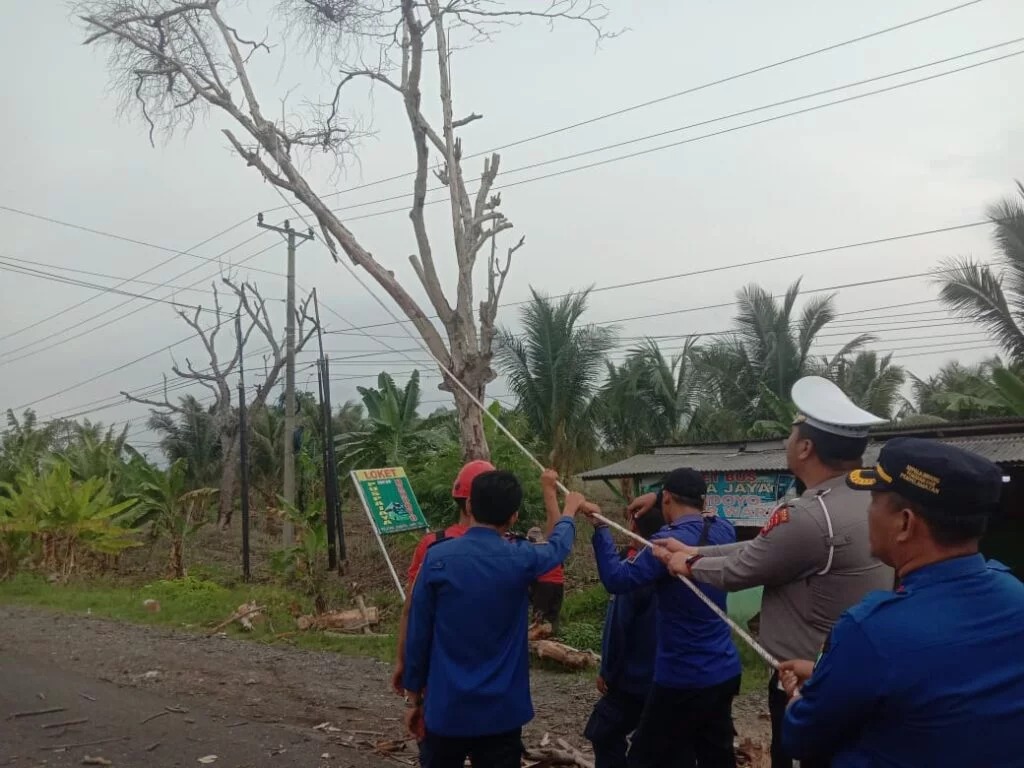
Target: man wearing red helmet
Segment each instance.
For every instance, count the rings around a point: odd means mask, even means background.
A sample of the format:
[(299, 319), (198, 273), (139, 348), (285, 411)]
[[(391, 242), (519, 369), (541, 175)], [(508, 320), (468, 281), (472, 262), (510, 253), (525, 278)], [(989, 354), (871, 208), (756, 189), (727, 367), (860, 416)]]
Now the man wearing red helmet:
[[(421, 539), (416, 548), (408, 571), (406, 593), (411, 596), (414, 584), (429, 547), (440, 540), (459, 537), (465, 534), (472, 522), (467, 512), (466, 503), (469, 497), (473, 480), (479, 475), (497, 469), (490, 463), (483, 460), (474, 460), (464, 465), (458, 474), (453, 484), (452, 495), (459, 509), (459, 521), (441, 531), (429, 533)], [(397, 655), (391, 680), (392, 687), (398, 695), (403, 695), (402, 676), (404, 671), (403, 660), (411, 601), (407, 599), (404, 604), (398, 632)]]

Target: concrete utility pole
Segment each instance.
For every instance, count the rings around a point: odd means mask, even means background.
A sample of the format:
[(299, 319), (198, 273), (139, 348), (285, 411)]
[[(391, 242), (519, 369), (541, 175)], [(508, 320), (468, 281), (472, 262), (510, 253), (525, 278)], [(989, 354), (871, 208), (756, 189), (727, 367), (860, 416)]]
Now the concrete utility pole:
[[(295, 255), (298, 240), (306, 241), (314, 239), (312, 228), (306, 233), (297, 232), (290, 227), (289, 221), (285, 220), (283, 227), (264, 224), (263, 214), (259, 213), (257, 219), (257, 227), (278, 232), (286, 239), (287, 245), (286, 369), (285, 404), (283, 490), (283, 497), (290, 504), (295, 504), (295, 417), (296, 411), (295, 388)], [(294, 531), (291, 521), (286, 518), (283, 525), (283, 543), (286, 548), (292, 546), (294, 541)]]

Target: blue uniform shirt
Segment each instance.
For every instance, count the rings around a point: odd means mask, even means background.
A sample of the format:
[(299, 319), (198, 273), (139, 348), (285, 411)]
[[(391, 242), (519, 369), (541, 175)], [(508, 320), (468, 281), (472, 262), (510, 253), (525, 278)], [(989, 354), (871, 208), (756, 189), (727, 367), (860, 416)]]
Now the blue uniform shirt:
[(654, 662), (656, 651), (656, 589), (652, 584), (632, 592), (610, 597), (603, 629), (601, 662), (599, 674), (611, 689), (618, 690), (640, 697), (645, 697), (653, 680)]
[(534, 716), (529, 687), (528, 650), (528, 587), (535, 579), (566, 560), (575, 538), (575, 523), (565, 516), (556, 525), (546, 544), (538, 545), (523, 541), (508, 541), (492, 528), (472, 527), (461, 537), (441, 541), (428, 550), (412, 594), (404, 661), (403, 686), (410, 691), (426, 690), (425, 721), (428, 731), (442, 736), (469, 737), (502, 733), (521, 727)]
[(981, 555), (970, 555), (929, 565), (907, 575), (896, 592), (873, 592), (841, 616), (810, 680), (803, 687), (802, 696), (787, 709), (782, 735), (785, 748), (796, 758), (831, 755), (831, 768), (976, 766), (986, 768), (1024, 767), (1020, 739), (1024, 731), (1024, 585), (997, 562), (986, 563)]
[[(682, 689), (711, 687), (741, 674), (740, 658), (731, 638), (729, 627), (695, 596), (688, 586), (669, 574), (664, 565), (646, 547), (633, 561), (620, 561), (608, 528), (600, 528), (595, 531), (593, 542), (600, 579), (611, 594), (623, 594), (649, 584), (657, 584), (657, 651), (655, 659), (654, 682), (663, 687)], [(697, 545), (703, 529), (703, 516), (696, 514), (686, 516), (661, 529), (652, 539), (674, 538), (692, 546)], [(712, 545), (732, 543), (736, 538), (734, 526), (719, 517), (710, 528), (708, 542)], [(699, 583), (699, 588), (725, 611), (726, 605), (725, 591)]]

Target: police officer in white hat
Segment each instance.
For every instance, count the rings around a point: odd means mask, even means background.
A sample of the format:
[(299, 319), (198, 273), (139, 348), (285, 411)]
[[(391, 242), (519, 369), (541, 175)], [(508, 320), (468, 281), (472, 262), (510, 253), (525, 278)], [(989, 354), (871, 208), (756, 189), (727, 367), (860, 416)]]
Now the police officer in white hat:
[[(749, 541), (714, 547), (688, 548), (680, 544), (660, 551), (666, 562), (671, 553), (686, 550), (687, 558), (672, 557), (670, 567), (682, 574), (730, 592), (763, 585), (759, 640), (776, 659), (816, 658), (833, 624), (846, 609), (860, 601), (868, 591), (893, 589), (893, 571), (870, 555), (865, 497), (847, 488), (845, 474), (861, 466), (870, 426), (886, 421), (856, 406), (829, 380), (811, 376), (796, 381), (791, 397), (799, 412), (786, 443), (787, 466), (806, 489), (799, 497), (775, 510), (758, 535)], [(773, 674), (768, 692), (772, 726), (772, 768), (792, 768), (792, 760), (783, 750), (780, 733), (788, 697)], [(651, 494), (637, 499), (629, 509), (640, 513), (654, 500)], [(814, 768), (814, 763), (804, 762), (801, 768)]]

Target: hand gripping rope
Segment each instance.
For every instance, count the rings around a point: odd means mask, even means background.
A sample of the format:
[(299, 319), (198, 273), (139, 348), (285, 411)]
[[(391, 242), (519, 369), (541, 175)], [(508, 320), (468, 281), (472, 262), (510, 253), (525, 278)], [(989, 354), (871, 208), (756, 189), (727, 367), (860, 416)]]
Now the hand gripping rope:
[[(336, 260), (349, 274), (391, 317), (395, 322), (435, 363), (438, 367), (497, 428), (533, 463), (543, 472), (546, 468), (469, 390), (432, 352), (423, 339), (413, 334), (384, 301), (366, 284), (352, 267), (343, 258)], [(678, 578), (719, 618), (724, 622), (759, 656), (774, 669), (778, 670), (779, 662), (746, 631), (734, 621), (690, 579), (677, 573)], [(592, 514), (593, 518), (623, 534), (644, 547), (652, 547), (650, 542), (621, 525), (599, 514)], [(283, 193), (278, 187), (274, 186), (275, 190), (307, 226), (311, 226), (305, 216)], [(380, 342), (364, 330), (350, 323), (354, 330), (358, 330), (369, 339)], [(570, 491), (559, 480), (556, 487), (566, 496)], [(384, 346), (397, 352), (393, 348), (384, 341)]]

